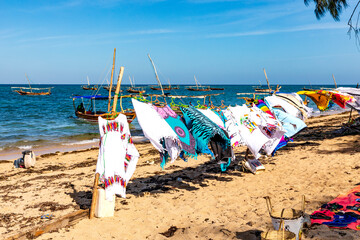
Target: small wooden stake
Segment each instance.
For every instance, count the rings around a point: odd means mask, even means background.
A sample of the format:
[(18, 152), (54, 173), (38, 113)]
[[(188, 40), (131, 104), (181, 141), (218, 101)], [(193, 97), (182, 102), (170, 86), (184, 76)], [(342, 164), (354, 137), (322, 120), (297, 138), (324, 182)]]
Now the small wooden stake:
[(98, 197), (97, 187), (98, 185), (99, 177), (99, 173), (96, 173), (95, 175), (95, 179), (93, 189), (93, 194), (92, 198), (91, 207), (89, 215), (89, 218), (92, 219), (94, 217), (96, 205)]
[(335, 88), (337, 88), (337, 84), (333, 73), (332, 75), (334, 82)]
[[(353, 109), (351, 109), (348, 122), (350, 122), (352, 117), (352, 113)], [(359, 86), (359, 83), (358, 82), (356, 88), (360, 87)]]

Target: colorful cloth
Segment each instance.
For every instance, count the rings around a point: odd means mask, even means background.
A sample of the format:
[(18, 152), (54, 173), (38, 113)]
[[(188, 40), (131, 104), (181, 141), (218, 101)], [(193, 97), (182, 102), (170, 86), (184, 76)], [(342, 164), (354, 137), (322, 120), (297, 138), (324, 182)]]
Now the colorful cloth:
[(137, 118), (139, 124), (143, 131), (145, 137), (149, 139), (153, 146), (160, 152), (161, 162), (161, 166), (164, 167), (169, 157), (172, 162), (178, 157), (181, 151), (181, 144), (178, 136), (165, 120), (161, 117), (151, 104), (143, 103), (132, 98), (132, 101)]
[(264, 112), (268, 114), (273, 116), (272, 112), (270, 110), (264, 101), (260, 99), (255, 99), (254, 103), (255, 105), (256, 106)]
[(198, 153), (205, 153), (213, 155), (211, 151), (209, 150), (208, 145), (212, 138), (218, 135), (220, 136), (218, 140), (219, 143), (222, 148), (225, 149), (230, 145), (230, 140), (224, 133), (224, 131), (203, 114), (193, 107), (185, 108), (180, 106), (180, 109), (183, 113), (186, 125), (194, 137), (196, 141), (196, 149)]
[(267, 143), (270, 139), (264, 135), (255, 121), (254, 121), (252, 112), (245, 104), (241, 106), (228, 107), (228, 109), (232, 114), (237, 124), (241, 138), (241, 140), (249, 149), (255, 158), (257, 159), (260, 157), (259, 152), (266, 142)]
[(173, 130), (177, 135), (179, 139), (181, 146), (182, 149), (187, 156), (190, 156), (196, 158), (197, 156), (195, 149), (196, 147), (196, 142), (194, 138), (189, 131), (186, 126), (181, 120), (179, 116), (171, 109), (169, 105), (166, 106), (161, 108), (161, 107), (154, 106), (154, 108)]
[(300, 111), (302, 115), (302, 120), (306, 120), (309, 116), (308, 111), (308, 109), (303, 102), (300, 97), (297, 97), (292, 94), (299, 96), (299, 95), (295, 93), (277, 93), (276, 96), (286, 101), (290, 104), (292, 105)]
[(356, 230), (360, 230), (360, 186), (358, 186), (343, 195), (340, 195), (336, 198), (328, 203), (323, 205), (320, 209), (316, 211), (310, 216), (312, 224), (324, 224), (330, 227), (339, 228), (347, 228)]
[(229, 109), (224, 109), (226, 110), (222, 110), (226, 120), (225, 121), (225, 128), (229, 136), (231, 143), (232, 148), (234, 148), (238, 146), (245, 145), (245, 143), (240, 134), (240, 128), (233, 114)]
[(341, 93), (344, 93), (350, 95), (354, 97), (355, 101), (351, 102), (346, 102), (347, 106), (360, 112), (360, 89), (358, 88), (340, 87), (336, 89), (335, 90)]
[(105, 195), (107, 200), (112, 201), (114, 193), (126, 198), (126, 187), (136, 168), (136, 166), (139, 156), (139, 154), (135, 146), (132, 142), (129, 127), (126, 116), (120, 113), (114, 120), (107, 120), (99, 117), (98, 120), (100, 135), (100, 144), (97, 164), (96, 167), (96, 173), (100, 173), (100, 181), (105, 185)]

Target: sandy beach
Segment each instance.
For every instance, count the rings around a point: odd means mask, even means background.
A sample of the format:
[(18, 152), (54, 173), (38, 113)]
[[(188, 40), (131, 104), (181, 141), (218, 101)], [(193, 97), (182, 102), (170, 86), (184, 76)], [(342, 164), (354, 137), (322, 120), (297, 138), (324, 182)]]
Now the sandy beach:
[[(310, 214), (321, 206), (358, 185), (360, 166), (359, 160), (360, 142), (360, 135), (346, 135), (335, 132), (348, 120), (349, 112), (335, 115), (321, 116), (307, 120), (308, 127), (297, 136), (285, 147), (279, 150), (274, 157), (261, 160), (267, 171), (255, 175), (241, 170), (234, 161), (226, 173), (221, 173), (219, 166), (211, 160), (209, 156), (202, 156), (197, 160), (189, 159), (188, 163), (179, 159), (162, 170), (159, 163), (159, 154), (151, 144), (147, 143), (136, 144), (140, 157), (135, 173), (127, 188), (127, 199), (116, 197), (115, 217), (109, 218), (84, 219), (75, 225), (42, 235), (36, 239), (198, 239), (260, 239), (260, 232), (273, 228), (264, 197), (270, 196), (275, 207), (280, 208), (300, 208), (301, 196), (305, 194), (306, 200), (305, 212)], [(98, 152), (97, 148), (67, 152), (59, 152), (38, 156), (35, 169), (14, 169), (12, 161), (2, 161), (0, 173), (0, 195), (2, 204), (0, 206), (0, 235), (4, 239), (80, 209), (89, 209), (91, 203), (93, 182)], [(331, 229), (325, 226), (313, 226), (304, 230), (303, 239), (360, 239), (360, 231)], [(244, 158), (246, 147), (236, 148), (237, 160)], [(52, 214), (54, 219), (40, 219), (43, 214)]]

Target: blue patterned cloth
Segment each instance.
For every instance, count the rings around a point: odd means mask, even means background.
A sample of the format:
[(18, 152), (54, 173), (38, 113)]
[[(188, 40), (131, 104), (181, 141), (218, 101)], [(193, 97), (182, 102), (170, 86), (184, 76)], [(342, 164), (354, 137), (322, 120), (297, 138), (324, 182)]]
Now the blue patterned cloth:
[(196, 151), (199, 153), (204, 153), (213, 155), (208, 146), (208, 145), (212, 138), (216, 135), (220, 135), (219, 142), (220, 146), (224, 149), (227, 149), (230, 145), (230, 139), (225, 135), (224, 131), (207, 117), (193, 107), (185, 108), (180, 106), (180, 109), (183, 113), (184, 118), (187, 126), (196, 141)]

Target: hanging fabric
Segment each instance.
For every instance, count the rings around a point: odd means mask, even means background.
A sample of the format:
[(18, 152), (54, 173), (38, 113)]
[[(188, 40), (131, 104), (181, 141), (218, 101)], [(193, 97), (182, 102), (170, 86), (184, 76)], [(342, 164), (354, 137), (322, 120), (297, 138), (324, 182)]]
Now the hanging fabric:
[(220, 117), (220, 116), (210, 109), (209, 108), (207, 109), (196, 109), (199, 111), (207, 117), (218, 126), (223, 129), (225, 129), (224, 123)]
[(125, 115), (120, 114), (113, 120), (106, 120), (99, 116), (98, 120), (100, 135), (100, 145), (98, 159), (96, 169), (96, 173), (100, 173), (100, 181), (104, 184), (106, 199), (110, 201), (112, 200), (114, 194), (119, 194), (121, 197), (126, 198), (126, 187), (135, 170), (139, 155), (138, 151), (132, 141), (128, 123)]
[[(302, 120), (306, 118), (308, 116), (303, 116), (303, 114), (298, 108), (291, 104), (283, 98), (274, 95), (263, 98), (265, 102), (269, 107), (270, 109), (277, 108), (281, 109), (287, 113)], [(304, 113), (305, 115), (305, 110)]]
[(178, 115), (171, 109), (169, 105), (164, 106), (166, 107), (161, 107), (153, 106), (154, 108), (162, 118), (163, 118), (176, 134), (178, 136), (180, 144), (181, 144), (181, 150), (184, 151), (185, 155), (195, 158), (197, 158), (197, 154), (195, 149), (196, 147), (196, 142), (194, 138)]
[(306, 127), (307, 127), (305, 123), (300, 119), (293, 116), (283, 111), (276, 108), (273, 108), (272, 110), (276, 118), (281, 122), (285, 132), (284, 136), (288, 138), (290, 138), (292, 137)]
[(230, 139), (225, 135), (224, 131), (203, 114), (193, 107), (185, 108), (180, 106), (180, 109), (183, 113), (186, 125), (194, 137), (196, 141), (196, 149), (198, 153), (204, 153), (213, 155), (213, 154), (208, 147), (208, 145), (211, 140), (215, 135), (219, 135), (218, 141), (222, 149), (227, 149), (230, 144)]
[(161, 166), (163, 169), (169, 158), (170, 158), (172, 163), (178, 157), (181, 151), (181, 144), (178, 136), (165, 120), (161, 117), (151, 104), (142, 103), (132, 98), (132, 101), (137, 118), (139, 124), (143, 131), (145, 137), (149, 139), (153, 146), (160, 152), (161, 162)]

